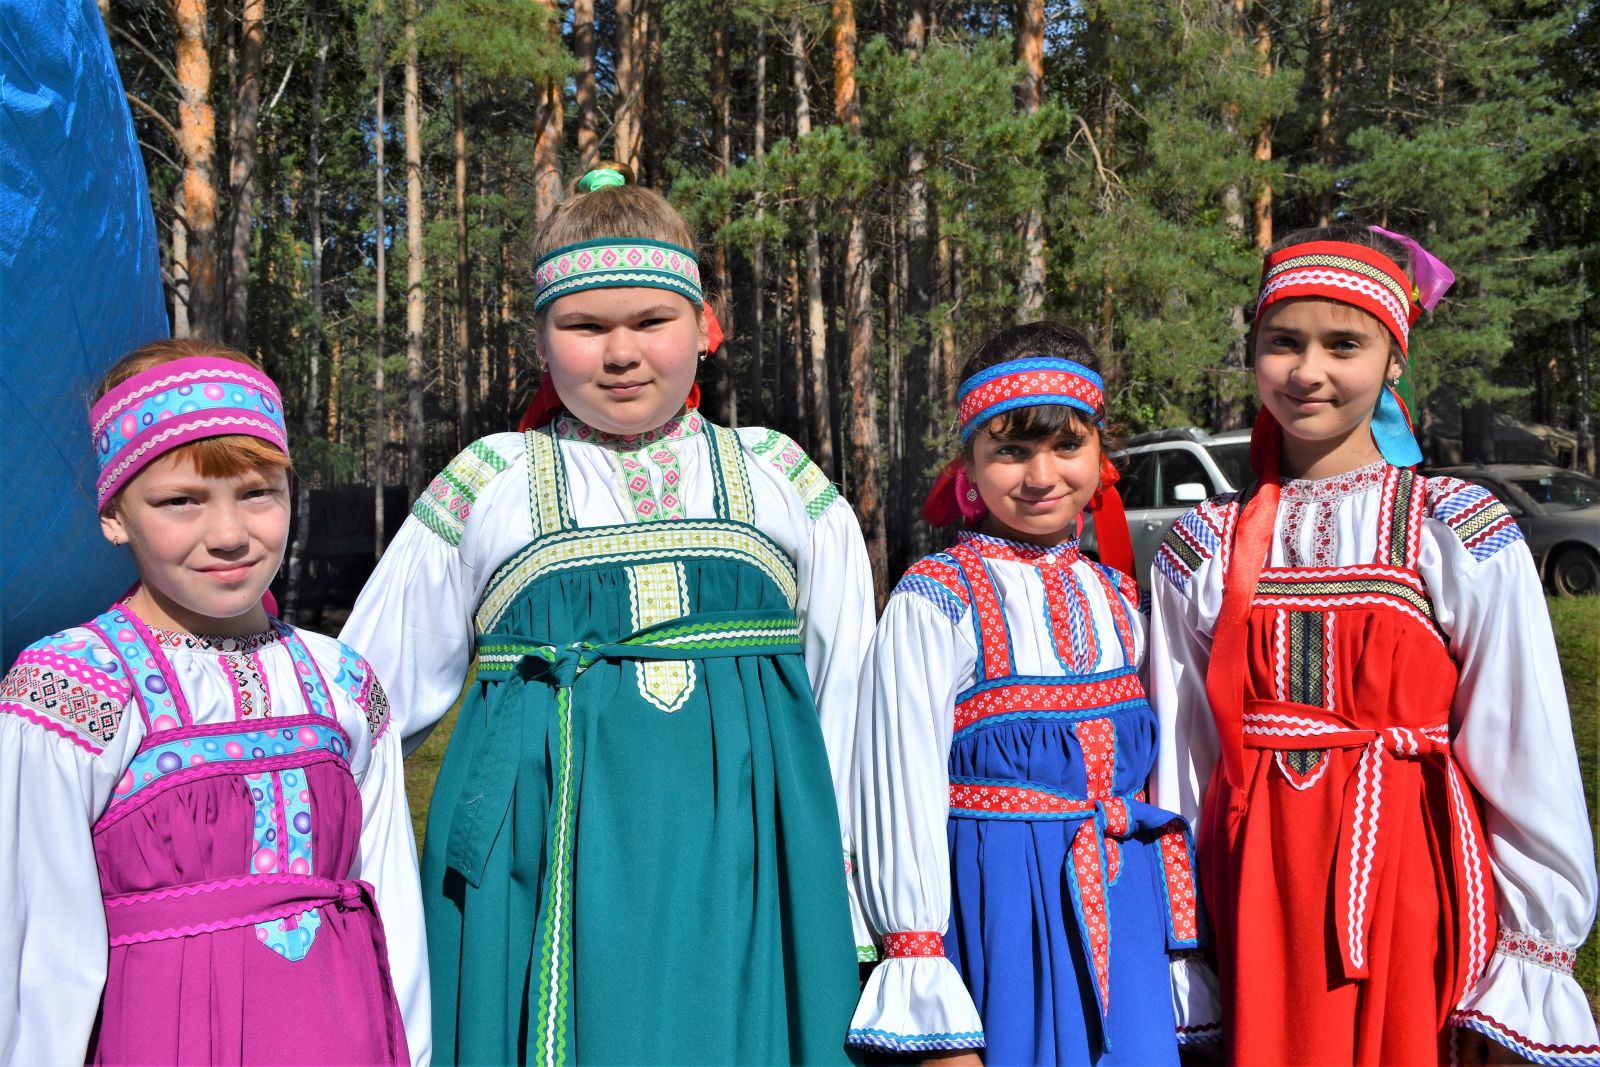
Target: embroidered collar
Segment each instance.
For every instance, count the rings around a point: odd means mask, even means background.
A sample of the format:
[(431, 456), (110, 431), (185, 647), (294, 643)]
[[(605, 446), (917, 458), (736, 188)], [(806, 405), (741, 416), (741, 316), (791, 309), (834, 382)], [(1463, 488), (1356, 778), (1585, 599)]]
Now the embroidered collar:
[(1340, 474), (1318, 479), (1286, 479), (1281, 482), (1280, 497), (1284, 502), (1331, 502), (1381, 487), (1384, 481), (1388, 465), (1383, 459)]
[(159, 646), (165, 649), (180, 649), (196, 652), (230, 654), (248, 654), (276, 644), (281, 640), (279, 634), (274, 630), (237, 636), (223, 635), (201, 635), (149, 626), (149, 630)]
[(1007, 539), (971, 530), (964, 530), (959, 533), (958, 543), (970, 549), (983, 558), (997, 561), (1025, 563), (1036, 566), (1070, 564), (1079, 560), (1079, 540), (1073, 538), (1052, 546), (1041, 546)]
[(690, 409), (685, 414), (672, 418), (658, 428), (634, 434), (612, 434), (592, 428), (567, 413), (560, 415), (553, 423), (557, 437), (598, 445), (620, 451), (636, 451), (664, 440), (686, 439), (704, 431), (706, 422), (697, 409)]

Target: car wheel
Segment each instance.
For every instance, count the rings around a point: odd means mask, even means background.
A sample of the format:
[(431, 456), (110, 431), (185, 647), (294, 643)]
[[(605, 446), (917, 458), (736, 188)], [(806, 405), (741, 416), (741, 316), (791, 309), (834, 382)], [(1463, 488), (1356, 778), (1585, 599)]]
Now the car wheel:
[(1569, 548), (1564, 550), (1553, 560), (1550, 570), (1551, 581), (1556, 594), (1570, 596), (1600, 593), (1600, 557), (1592, 551), (1582, 548)]

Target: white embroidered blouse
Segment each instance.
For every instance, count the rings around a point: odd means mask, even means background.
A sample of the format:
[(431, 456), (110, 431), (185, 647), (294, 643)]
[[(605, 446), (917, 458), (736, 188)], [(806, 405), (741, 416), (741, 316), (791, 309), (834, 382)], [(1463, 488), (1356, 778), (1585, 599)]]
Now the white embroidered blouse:
[[(1600, 1063), (1600, 1044), (1584, 994), (1572, 975), (1572, 960), (1595, 917), (1597, 888), (1594, 852), (1561, 672), (1539, 576), (1519, 529), (1487, 489), (1455, 478), (1427, 478), (1419, 572), (1460, 673), (1449, 722), (1453, 755), (1478, 796), (1494, 877), (1501, 935), (1487, 968), (1451, 1016), (1454, 1024), (1476, 1030), (1538, 1062)], [(1212, 633), (1222, 603), (1224, 568), (1219, 562), (1220, 531), (1230, 534), (1239, 509), (1231, 494), (1197, 506), (1181, 518), (1154, 562), (1149, 697), (1160, 718), (1160, 753), (1151, 800), (1197, 823), (1205, 787), (1220, 750), (1204, 687)], [(1375, 559), (1387, 466), (1380, 462), (1329, 479), (1283, 481), (1269, 567), (1346, 566)], [(1218, 1016), (1215, 979), (1188, 961), (1173, 973), (1180, 1024), (1198, 1033), (1213, 1028)]]

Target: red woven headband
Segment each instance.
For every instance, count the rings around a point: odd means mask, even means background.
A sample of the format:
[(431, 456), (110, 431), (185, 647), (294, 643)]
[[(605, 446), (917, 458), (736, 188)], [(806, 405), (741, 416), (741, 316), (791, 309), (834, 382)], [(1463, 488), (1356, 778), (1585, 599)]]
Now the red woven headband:
[(1278, 301), (1306, 297), (1327, 299), (1354, 306), (1377, 317), (1397, 342), (1403, 354), (1407, 352), (1409, 329), (1423, 311), (1414, 300), (1411, 282), (1400, 266), (1381, 252), (1366, 246), (1340, 241), (1315, 241), (1290, 246), (1268, 256), (1264, 269), (1255, 313)]

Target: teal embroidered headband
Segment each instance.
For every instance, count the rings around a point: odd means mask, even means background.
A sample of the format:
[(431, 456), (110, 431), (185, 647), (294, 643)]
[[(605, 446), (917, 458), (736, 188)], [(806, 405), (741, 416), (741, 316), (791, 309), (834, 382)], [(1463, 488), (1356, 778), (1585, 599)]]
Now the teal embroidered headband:
[(534, 310), (536, 315), (561, 296), (588, 289), (623, 287), (652, 287), (678, 293), (700, 308), (705, 304), (697, 256), (689, 250), (674, 244), (646, 239), (617, 237), (599, 239), (557, 248), (537, 261), (534, 272), (536, 287)]

